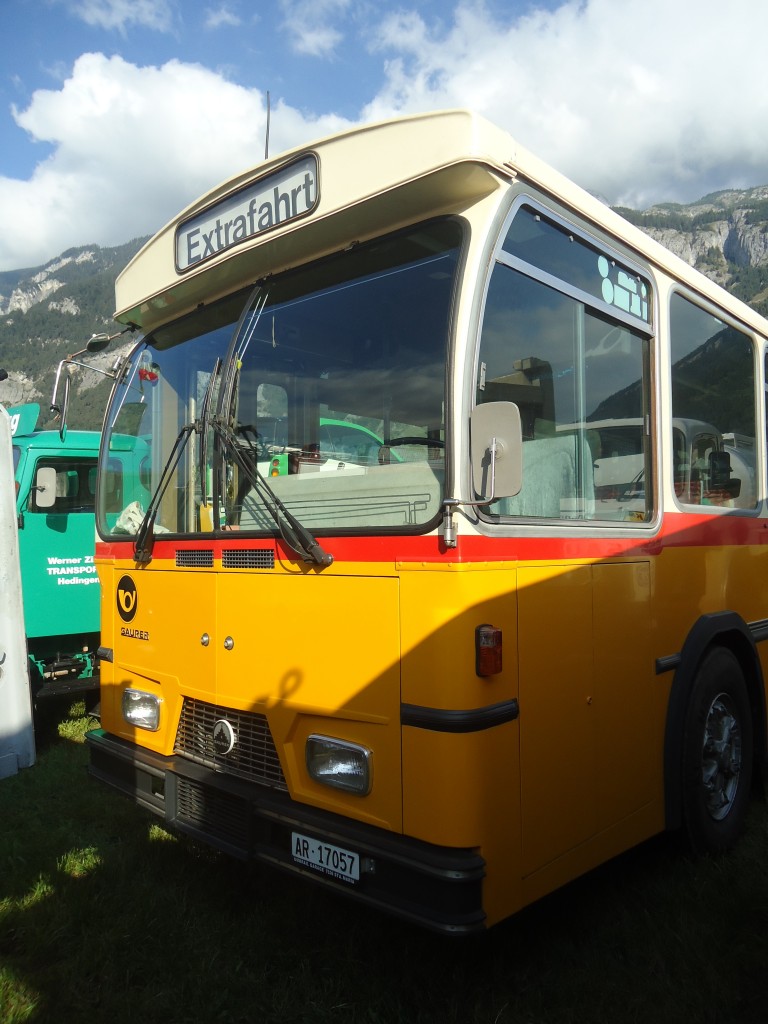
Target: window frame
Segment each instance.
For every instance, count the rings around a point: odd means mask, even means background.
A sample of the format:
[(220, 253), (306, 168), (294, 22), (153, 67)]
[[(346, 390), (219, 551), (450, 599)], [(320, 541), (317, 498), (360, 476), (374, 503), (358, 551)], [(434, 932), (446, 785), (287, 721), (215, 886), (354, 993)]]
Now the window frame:
[[(583, 310), (642, 336), (647, 349), (643, 370), (645, 377), (643, 425), (643, 443), (646, 450), (645, 464), (651, 495), (648, 518), (641, 520), (616, 520), (592, 518), (538, 518), (493, 514), (486, 505), (478, 508), (478, 522), (506, 533), (523, 529), (553, 536), (574, 530), (614, 534), (624, 530), (652, 532), (658, 530), (662, 514), (660, 490), (659, 455), (658, 334), (660, 285), (652, 265), (640, 262), (635, 255), (621, 248), (620, 240), (603, 232), (599, 227), (566, 210), (556, 207), (523, 185), (513, 196), (506, 215), (499, 220), (494, 243), (488, 248), (487, 270), (481, 293), (472, 362), (468, 382), (470, 410), (476, 407), (483, 329), (492, 277), (499, 263), (552, 289), (557, 293), (582, 305)], [(648, 287), (648, 321), (644, 320), (508, 252), (503, 248), (513, 220), (523, 206), (527, 206), (558, 227), (642, 279)]]
[[(764, 503), (760, 453), (760, 431), (761, 415), (759, 396), (761, 384), (764, 390), (768, 371), (766, 367), (766, 378), (762, 373), (762, 348), (758, 335), (742, 322), (699, 293), (675, 281), (669, 289), (667, 297), (667, 335), (668, 357), (666, 361), (666, 377), (665, 386), (668, 390), (670, 434), (662, 456), (663, 460), (670, 459), (669, 480), (674, 509), (681, 512), (712, 515), (732, 515), (756, 517), (761, 514)], [(676, 417), (673, 399), (672, 307), (676, 298), (687, 301), (692, 307), (719, 320), (722, 325), (738, 332), (750, 344), (752, 355), (752, 380), (755, 463), (754, 473), (755, 503), (752, 507), (728, 506), (680, 501), (675, 482), (674, 423), (682, 417)], [(701, 421), (703, 425), (714, 427), (722, 438), (724, 433), (713, 423)], [(768, 349), (765, 356), (768, 364)]]

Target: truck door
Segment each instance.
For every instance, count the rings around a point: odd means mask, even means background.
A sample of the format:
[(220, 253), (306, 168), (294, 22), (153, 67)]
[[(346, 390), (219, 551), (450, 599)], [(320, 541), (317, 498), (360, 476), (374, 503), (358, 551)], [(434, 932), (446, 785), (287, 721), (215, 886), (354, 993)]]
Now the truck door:
[[(25, 474), (31, 485), (24, 506), (23, 528), (19, 533), (27, 637), (97, 634), (99, 629), (99, 588), (94, 562), (95, 530), (94, 525), (96, 458), (38, 453), (31, 474)], [(55, 500), (46, 508), (36, 486), (40, 468), (55, 470)]]

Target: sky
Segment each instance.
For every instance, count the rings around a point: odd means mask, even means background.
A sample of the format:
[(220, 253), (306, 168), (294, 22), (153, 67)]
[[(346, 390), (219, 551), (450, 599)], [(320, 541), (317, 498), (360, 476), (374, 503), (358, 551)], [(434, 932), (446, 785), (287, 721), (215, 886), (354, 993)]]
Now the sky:
[(264, 159), (269, 95), (269, 156), (361, 123), (432, 109), (468, 106), (510, 132), (519, 142), (607, 202), (642, 209), (659, 202), (691, 202), (713, 191), (768, 184), (768, 91), (765, 68), (768, 4), (761, 0), (506, 0), (0, 0), (0, 271), (39, 266), (71, 247), (90, 244), (115, 245), (154, 232), (212, 186)]

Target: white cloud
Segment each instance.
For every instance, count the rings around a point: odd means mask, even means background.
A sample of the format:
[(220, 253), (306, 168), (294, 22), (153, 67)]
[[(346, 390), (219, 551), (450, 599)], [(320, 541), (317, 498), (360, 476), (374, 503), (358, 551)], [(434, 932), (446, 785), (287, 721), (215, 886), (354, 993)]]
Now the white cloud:
[[(343, 34), (345, 48), (329, 69), (354, 47), (364, 53), (359, 32), (367, 24), (368, 65), (380, 66), (383, 84), (376, 97), (359, 96), (361, 121), (421, 110), (460, 106), (477, 109), (576, 181), (613, 202), (642, 207), (661, 200), (691, 201), (716, 188), (768, 184), (768, 91), (764, 86), (763, 42), (768, 36), (768, 4), (730, 0), (725, 39), (721, 0), (645, 0), (640, 14), (613, 0), (571, 0), (553, 11), (531, 8), (524, 17), (493, 13), (481, 2), (462, 0), (438, 22), (428, 22), (416, 3), (370, 21), (374, 6), (367, 0), (280, 0), (280, 18), (296, 52), (329, 57)], [(155, 230), (191, 200), (231, 174), (258, 162), (264, 154), (266, 107), (264, 93), (240, 86), (201, 66), (172, 61), (158, 67), (140, 67), (120, 58), (87, 53), (78, 59), (57, 88), (35, 92), (25, 110), (13, 112), (19, 127), (52, 150), (27, 182), (0, 178), (0, 270), (36, 265), (71, 246), (89, 243), (114, 244)], [(336, 115), (296, 106), (273, 90), (270, 153), (305, 143), (351, 124)], [(114, 28), (126, 28), (129, 11), (159, 26), (173, 14), (172, 0), (80, 0), (81, 11), (111, 13)], [(216, 10), (236, 12), (234, 0), (225, 0)], [(346, 74), (358, 67), (349, 60)]]
[(430, 25), (414, 11), (385, 17), (371, 47), (388, 57), (385, 88), (364, 109), (365, 118), (456, 105), (473, 107), (512, 132), (521, 142), (587, 187), (600, 191), (612, 201), (638, 206), (663, 199), (693, 200), (725, 179), (740, 185), (768, 183), (768, 93), (764, 84), (764, 42), (768, 35), (768, 5), (746, 0), (732, 0), (725, 23), (721, 0), (646, 0), (638, 12), (612, 0), (574, 0), (550, 12), (539, 10), (512, 21), (493, 17), (482, 3), (460, 2), (448, 27)]
[(279, 0), (279, 6), (283, 16), (282, 29), (291, 49), (300, 54), (318, 57), (332, 56), (346, 36), (343, 29), (334, 24), (335, 20), (343, 16), (351, 6), (351, 0)]
[[(115, 244), (157, 230), (186, 204), (231, 175), (259, 162), (265, 153), (266, 105), (263, 93), (241, 87), (200, 66), (172, 61), (161, 67), (138, 67), (120, 58), (87, 53), (78, 59), (61, 89), (36, 91), (26, 111), (14, 113), (17, 123), (34, 139), (52, 144), (53, 155), (39, 164), (28, 182), (0, 177), (0, 222), (5, 226), (0, 241), (0, 270), (37, 265), (69, 247), (88, 243)], [(270, 154), (343, 128), (346, 123), (333, 115), (310, 119), (280, 101), (273, 106)]]
[(207, 8), (205, 11), (205, 20), (204, 25), (206, 29), (216, 29), (223, 26), (232, 27), (237, 27), (241, 25), (241, 19), (231, 8), (228, 4), (225, 3), (216, 8)]
[(144, 27), (163, 32), (170, 32), (173, 21), (173, 11), (170, 0), (76, 0), (70, 6), (71, 13), (82, 19), (86, 24), (108, 30), (117, 30), (123, 34), (128, 26)]

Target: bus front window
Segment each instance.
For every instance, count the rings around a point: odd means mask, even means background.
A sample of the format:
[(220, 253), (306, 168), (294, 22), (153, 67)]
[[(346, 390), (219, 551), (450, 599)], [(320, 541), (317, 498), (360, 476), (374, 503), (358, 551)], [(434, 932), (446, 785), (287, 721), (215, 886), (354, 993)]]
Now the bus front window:
[[(125, 484), (126, 506), (118, 513), (100, 510), (99, 527), (103, 535), (135, 534), (164, 474), (162, 494), (157, 496), (156, 531), (183, 534), (225, 530), (276, 533), (275, 500), (312, 533), (383, 529), (422, 530), (438, 515), (444, 491), (444, 413), (448, 330), (461, 235), (459, 223), (443, 219), (371, 242), (275, 278), (251, 294), (238, 293), (150, 334), (135, 350), (112, 399), (107, 418), (108, 453), (120, 449), (132, 452), (133, 479)], [(177, 442), (183, 446), (176, 465), (167, 466)], [(254, 486), (254, 475), (266, 479), (270, 490)]]

